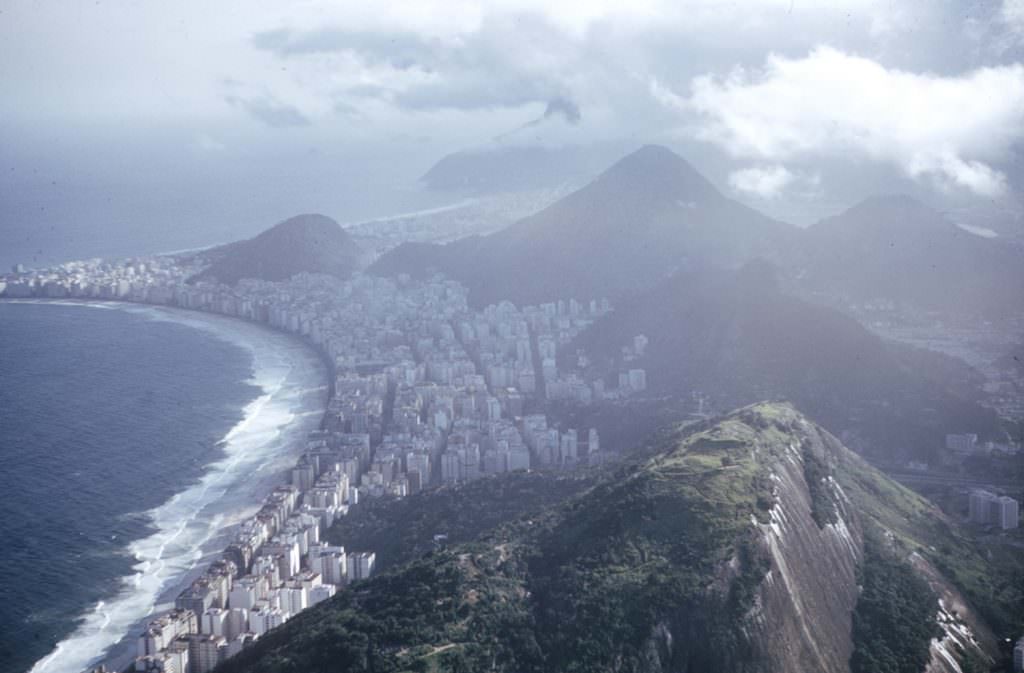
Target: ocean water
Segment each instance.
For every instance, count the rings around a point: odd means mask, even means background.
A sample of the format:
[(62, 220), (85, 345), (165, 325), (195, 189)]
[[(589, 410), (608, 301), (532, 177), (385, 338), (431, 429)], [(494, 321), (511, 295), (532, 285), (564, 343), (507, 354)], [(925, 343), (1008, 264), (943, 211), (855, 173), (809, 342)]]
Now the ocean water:
[(344, 224), (446, 205), (462, 199), (451, 194), (429, 190), (416, 181), (445, 151), (401, 143), (390, 149), (378, 146), (361, 150), (319, 140), (312, 147), (291, 139), (272, 151), (251, 138), (224, 139), (227, 151), (198, 154), (188, 150), (192, 139), (149, 129), (138, 137), (127, 138), (121, 125), (109, 136), (93, 135), (99, 129), (66, 135), (53, 128), (43, 137), (27, 137), (24, 129), (6, 128), (0, 119), (0, 137), (5, 141), (0, 170), (0, 274), (18, 262), (35, 269), (75, 259), (123, 257), (217, 245), (251, 237), (279, 222), (300, 213), (320, 212)]
[(294, 338), (236, 320), (185, 311), (120, 304), (0, 303), (0, 673), (76, 673), (100, 661), (123, 666), (134, 651), (133, 636), (148, 615), (169, 605), (177, 593), (224, 545), (233, 524), (256, 511), (260, 501), (296, 458), (304, 434), (318, 425), (326, 397), (326, 377), (318, 357)]

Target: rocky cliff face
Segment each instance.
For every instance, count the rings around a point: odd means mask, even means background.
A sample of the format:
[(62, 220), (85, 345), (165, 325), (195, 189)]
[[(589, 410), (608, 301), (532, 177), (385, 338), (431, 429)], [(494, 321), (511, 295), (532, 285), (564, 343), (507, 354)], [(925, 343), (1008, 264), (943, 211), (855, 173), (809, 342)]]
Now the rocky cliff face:
[[(738, 640), (734, 652), (712, 654), (726, 670), (765, 673), (804, 671), (847, 673), (853, 648), (851, 617), (858, 598), (857, 572), (863, 556), (863, 533), (859, 515), (837, 481), (827, 474), (827, 466), (838, 442), (784, 406), (750, 408), (725, 424), (730, 427), (722, 434), (721, 426), (711, 428), (709, 436), (742, 441), (767, 476), (769, 501), (761, 504), (764, 511), (749, 518), (754, 549), (745, 552), (758, 558), (763, 571), (743, 612), (733, 623)], [(660, 623), (650, 638), (646, 671), (695, 671), (679, 652), (703, 647), (679, 645), (684, 632), (670, 623)], [(744, 559), (734, 553), (719, 569), (708, 597), (726, 595), (741, 578)]]
[[(347, 592), (291, 621), (224, 666), (225, 671), (429, 670), (434, 671), (583, 671), (791, 673), (813, 671), (844, 673), (887, 660), (911, 666), (884, 670), (957, 671), (965, 656), (985, 656), (985, 627), (960, 589), (936, 568), (954, 562), (935, 549), (954, 531), (935, 508), (874, 470), (787, 404), (762, 404), (742, 409), (716, 421), (666, 432), (649, 456), (621, 469), (566, 503), (506, 525), (470, 544), (430, 554)], [(863, 641), (873, 627), (886, 631), (876, 640)], [(869, 623), (880, 611), (885, 624)], [(886, 610), (890, 594), (898, 609)]]
[[(936, 636), (929, 642), (925, 673), (963, 673), (967, 660), (991, 664), (996, 645), (990, 630), (960, 589), (920, 552), (908, 550), (906, 537), (923, 517), (944, 521), (944, 516), (913, 494), (890, 483), (901, 498), (875, 504), (877, 509), (858, 508), (858, 502), (880, 494), (864, 490), (865, 483), (886, 479), (841, 445), (838, 440), (785, 405), (756, 405), (733, 416), (756, 433), (743, 439), (770, 475), (772, 503), (766, 521), (752, 516), (751, 525), (759, 534), (756, 553), (767, 570), (760, 579), (747, 610), (735, 624), (740, 636), (736, 649), (742, 656), (719, 658), (724, 670), (764, 673), (785, 673), (797, 671), (849, 672), (855, 645), (852, 619), (862, 590), (860, 577), (865, 554), (865, 527), (873, 527), (887, 540), (891, 552), (931, 588), (929, 612), (936, 621)], [(661, 672), (694, 670), (679, 659), (679, 638), (685, 634), (669, 622), (658, 623), (647, 645), (646, 670)], [(725, 593), (740, 577), (741, 558), (734, 554), (721, 569), (712, 592)], [(898, 518), (904, 525), (888, 528), (879, 510)], [(744, 434), (733, 426), (730, 437)], [(721, 432), (722, 424), (709, 432)]]
[(942, 633), (931, 641), (929, 650), (930, 658), (925, 673), (965, 673), (967, 659), (986, 667), (994, 661), (993, 653), (997, 650), (996, 640), (989, 627), (958, 588), (938, 571), (925, 557), (915, 552), (908, 559), (918, 574), (926, 579), (937, 597), (937, 618)]
[(803, 447), (793, 442), (771, 468), (775, 504), (770, 511), (771, 522), (758, 525), (771, 558), (771, 568), (766, 575), (743, 627), (754, 642), (759, 671), (847, 671), (852, 650), (851, 617), (858, 595), (856, 578), (863, 550), (861, 521), (835, 479), (826, 476), (818, 487), (827, 491), (827, 506), (834, 509), (823, 527), (815, 523), (814, 510), (816, 506), (807, 483), (809, 472), (805, 463), (808, 452), (826, 461), (831, 453), (826, 444), (831, 439), (800, 422)]

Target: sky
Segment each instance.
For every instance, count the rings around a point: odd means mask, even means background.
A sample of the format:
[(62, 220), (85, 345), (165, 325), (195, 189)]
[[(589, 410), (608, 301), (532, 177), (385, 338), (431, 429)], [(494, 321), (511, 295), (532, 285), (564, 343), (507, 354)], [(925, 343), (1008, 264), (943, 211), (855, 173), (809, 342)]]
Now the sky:
[(871, 192), (892, 188), (965, 212), (1018, 213), (1024, 177), (1017, 154), (1024, 127), (1024, 0), (898, 2), (891, 0), (755, 0), (716, 3), (708, 0), (600, 0), (584, 3), (538, 0), (369, 2), (149, 1), (4, 0), (0, 5), (0, 157), (0, 241), (17, 239), (24, 248), (54, 245), (41, 231), (68, 232), (83, 241), (96, 232), (159, 228), (168, 245), (258, 230), (298, 210), (321, 209), (343, 222), (406, 203), (368, 205), (350, 194), (388, 185), (409, 185), (436, 160), (452, 151), (504, 143), (664, 142), (679, 150), (730, 195), (767, 210), (809, 220)]

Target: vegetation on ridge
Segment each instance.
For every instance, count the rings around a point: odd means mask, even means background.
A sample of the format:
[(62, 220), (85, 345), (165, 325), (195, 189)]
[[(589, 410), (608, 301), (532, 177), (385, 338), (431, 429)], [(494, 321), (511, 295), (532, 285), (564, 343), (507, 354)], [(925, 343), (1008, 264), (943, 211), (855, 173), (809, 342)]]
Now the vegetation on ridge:
[[(756, 670), (757, 635), (746, 628), (756, 622), (768, 571), (781, 578), (763, 538), (769, 528), (752, 524), (779, 521), (773, 511), (783, 497), (791, 504), (809, 497), (821, 518), (796, 535), (833, 536), (842, 506), (846, 523), (860, 518), (865, 529), (888, 531), (884, 548), (869, 539), (860, 575), (864, 588), (852, 630), (831, 635), (855, 646), (856, 666), (903, 672), (891, 663), (918, 658), (934, 631), (936, 602), (906, 560), (916, 550), (942, 562), (943, 525), (956, 529), (923, 499), (890, 481), (785, 405), (764, 404), (740, 410), (720, 419), (660, 434), (658, 450), (597, 480), (560, 504), (549, 505), (478, 536), (475, 541), (429, 551), (390, 569), (301, 614), (222, 665), (218, 672), (289, 673), (328, 671), (500, 671), (526, 673), (565, 671)], [(448, 489), (434, 509), (428, 492), (417, 507), (434, 513), (412, 514), (413, 522), (388, 528), (413, 545), (430, 548), (436, 517), (463, 502), (455, 489)], [(547, 482), (528, 475), (513, 475), (476, 489), (476, 509), (488, 508), (490, 500), (516, 499), (533, 489), (546, 494)], [(807, 492), (779, 494), (778, 472), (795, 459), (807, 462), (810, 436), (815, 452), (802, 470)], [(811, 483), (832, 484), (840, 495), (812, 494)], [(378, 511), (380, 523), (399, 512), (392, 506)], [(476, 532), (466, 517), (455, 536)], [(899, 600), (888, 609), (883, 598), (890, 593)], [(767, 638), (779, 626), (769, 615)], [(504, 504), (498, 509), (510, 514), (519, 507)], [(354, 537), (367, 534), (357, 526), (350, 529)]]
[(880, 532), (875, 530), (865, 535), (865, 552), (859, 579), (862, 589), (853, 617), (853, 639), (855, 648), (850, 663), (852, 673), (921, 673), (930, 659), (930, 640), (942, 636), (942, 631), (937, 622), (937, 597), (925, 580), (918, 576), (909, 564), (893, 550), (888, 548)]
[[(368, 498), (346, 516), (338, 519), (324, 536), (333, 544), (340, 544), (353, 551), (371, 549), (375, 551), (377, 571), (383, 571), (418, 558), (440, 546), (450, 546), (472, 541), (491, 529), (532, 512), (538, 512), (580, 492), (594, 483), (596, 477), (588, 475), (568, 475), (552, 472), (522, 471), (479, 479), (455, 486), (446, 486), (399, 499), (387, 498)], [(442, 537), (435, 545), (435, 535)]]

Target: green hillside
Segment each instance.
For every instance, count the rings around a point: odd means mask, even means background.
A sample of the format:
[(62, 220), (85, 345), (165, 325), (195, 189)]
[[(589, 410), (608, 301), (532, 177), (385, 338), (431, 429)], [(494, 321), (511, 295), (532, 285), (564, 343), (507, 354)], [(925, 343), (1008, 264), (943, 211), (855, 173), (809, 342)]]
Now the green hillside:
[[(742, 409), (715, 421), (663, 433), (660, 451), (621, 468), (578, 495), (485, 533), (473, 541), (430, 552), (356, 586), (287, 622), (218, 670), (272, 673), (331, 671), (694, 671), (847, 670), (855, 651), (860, 661), (919, 661), (937, 627), (935, 594), (943, 588), (922, 580), (921, 564), (946, 569), (968, 597), (962, 618), (978, 635), (977, 657), (992, 653), (990, 624), (969, 608), (987, 599), (996, 629), (1011, 628), (1000, 620), (1013, 611), (976, 572), (986, 570), (984, 559), (965, 548), (957, 527), (921, 498), (885, 478), (786, 404), (764, 404)], [(896, 588), (904, 598), (906, 609), (884, 614), (860, 598)], [(885, 649), (867, 649), (857, 635), (886, 623), (906, 638), (887, 641)], [(516, 489), (489, 489), (497, 498), (520, 495)]]

